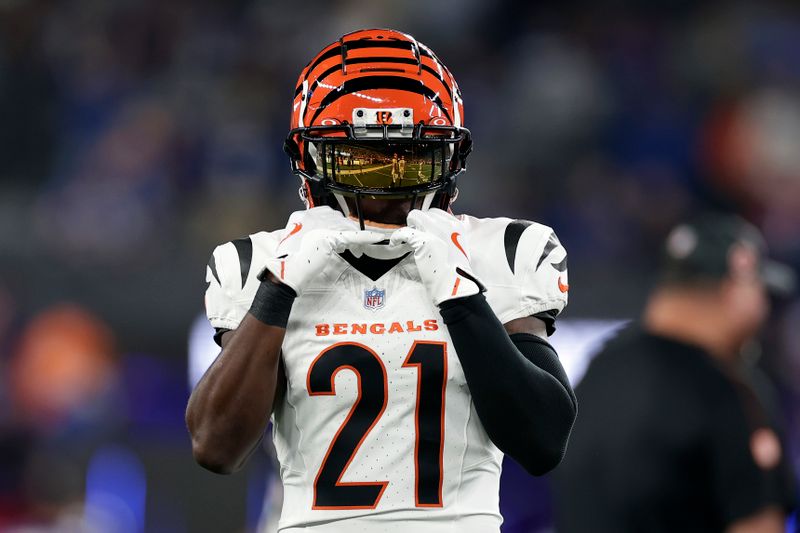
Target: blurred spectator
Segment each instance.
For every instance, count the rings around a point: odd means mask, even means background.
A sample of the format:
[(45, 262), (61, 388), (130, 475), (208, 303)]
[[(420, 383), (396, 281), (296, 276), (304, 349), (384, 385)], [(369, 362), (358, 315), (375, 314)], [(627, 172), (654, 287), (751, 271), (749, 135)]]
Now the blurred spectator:
[(140, 249), (150, 243), (154, 235), (167, 224), (166, 217), (172, 191), (165, 168), (168, 164), (167, 156), (173, 137), (174, 120), (162, 104), (149, 102), (126, 107), (103, 134), (75, 162), (68, 178), (46, 195), (39, 206), (41, 219), (41, 240), (66, 255), (88, 256), (95, 262), (106, 262), (117, 258), (130, 259), (139, 255)]
[(800, 224), (800, 106), (800, 92), (776, 87), (764, 87), (727, 106), (721, 106), (708, 124), (707, 156), (711, 169), (721, 188), (727, 191), (752, 216), (760, 220), (773, 246), (786, 256), (800, 258), (800, 242), (797, 238), (797, 228)]
[(112, 392), (116, 376), (116, 365), (112, 334), (103, 323), (79, 307), (62, 304), (42, 313), (26, 327), (20, 339), (17, 350), (11, 361), (9, 374), (16, 415), (37, 431), (46, 435), (62, 430), (73, 420), (88, 419), (102, 407), (96, 400)]
[(667, 238), (661, 280), (650, 296), (640, 324), (632, 325), (607, 344), (591, 363), (577, 391), (582, 413), (574, 428), (567, 456), (556, 474), (558, 528), (565, 533), (589, 531), (616, 533), (632, 531), (721, 531), (782, 533), (786, 512), (796, 506), (794, 481), (786, 452), (780, 441), (773, 404), (764, 397), (764, 384), (752, 377), (740, 355), (769, 315), (765, 287), (786, 293), (794, 285), (790, 271), (763, 258), (763, 240), (754, 227), (731, 215), (709, 214), (675, 228)]
[(46, 524), (61, 520), (63, 513), (72, 513), (83, 499), (83, 470), (81, 465), (96, 443), (106, 437), (121, 421), (119, 414), (118, 370), (113, 335), (106, 325), (86, 311), (75, 305), (62, 304), (44, 311), (32, 320), (21, 333), (14, 353), (8, 362), (7, 383), (11, 411), (9, 418), (0, 428), (0, 458), (4, 481), (0, 487), (0, 527), (23, 523)]

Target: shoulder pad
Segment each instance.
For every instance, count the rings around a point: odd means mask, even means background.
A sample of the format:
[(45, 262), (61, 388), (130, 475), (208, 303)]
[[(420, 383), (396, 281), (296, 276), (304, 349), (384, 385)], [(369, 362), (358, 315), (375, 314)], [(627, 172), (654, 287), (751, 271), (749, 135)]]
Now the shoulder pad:
[(566, 306), (568, 299), (567, 253), (550, 227), (530, 221), (505, 218), (478, 219), (466, 216), (463, 220), (469, 228), (471, 264), (480, 280), (486, 285), (488, 302), (502, 323), (506, 323), (515, 319), (545, 313), (554, 318)]
[(219, 245), (214, 249), (206, 269), (206, 278), (207, 286), (205, 298), (206, 313), (210, 323), (214, 328), (236, 329), (250, 307), (259, 283), (257, 277), (269, 257), (273, 256), (283, 230), (269, 232), (260, 232)]

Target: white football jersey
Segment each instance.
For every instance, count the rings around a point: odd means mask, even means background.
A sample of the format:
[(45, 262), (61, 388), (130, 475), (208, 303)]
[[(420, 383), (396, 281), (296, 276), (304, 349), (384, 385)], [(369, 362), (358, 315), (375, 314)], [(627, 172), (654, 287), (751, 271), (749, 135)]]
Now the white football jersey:
[[(273, 435), (285, 491), (279, 531), (356, 532), (398, 531), (483, 533), (500, 530), (501, 519), (498, 500), (502, 453), (491, 443), (475, 411), (462, 368), (445, 325), (420, 280), (411, 253), (377, 280), (370, 279), (337, 254), (292, 306), (282, 351), (288, 386), (282, 404), (275, 406)], [(472, 269), (485, 285), (488, 303), (502, 322), (546, 312), (553, 317), (567, 304), (566, 252), (551, 229), (540, 224), (503, 218), (480, 219), (461, 215), (470, 248)], [(257, 275), (286, 232), (261, 232), (216, 248), (208, 267), (206, 304), (209, 320), (214, 328), (235, 329), (249, 308), (258, 285)]]

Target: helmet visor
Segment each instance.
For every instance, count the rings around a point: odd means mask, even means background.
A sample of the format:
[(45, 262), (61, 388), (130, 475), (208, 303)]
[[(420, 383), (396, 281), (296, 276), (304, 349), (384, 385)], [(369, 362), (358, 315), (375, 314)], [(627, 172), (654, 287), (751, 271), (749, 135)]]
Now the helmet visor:
[(319, 174), (339, 185), (355, 189), (379, 189), (384, 190), (412, 188), (429, 185), (445, 179), (445, 171), (449, 166), (452, 150), (451, 143), (441, 141), (384, 143), (349, 141), (318, 142), (312, 143), (314, 148), (311, 152)]

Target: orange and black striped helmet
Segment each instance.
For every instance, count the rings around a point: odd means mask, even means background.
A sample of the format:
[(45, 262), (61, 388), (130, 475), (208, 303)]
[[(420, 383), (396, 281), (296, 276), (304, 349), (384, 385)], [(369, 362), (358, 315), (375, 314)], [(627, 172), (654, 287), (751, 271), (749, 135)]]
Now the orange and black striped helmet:
[(446, 209), (455, 193), (455, 179), (465, 168), (466, 158), (471, 149), (471, 134), (463, 125), (463, 103), (457, 83), (448, 69), (429, 48), (408, 34), (388, 29), (368, 29), (349, 33), (324, 48), (301, 72), (294, 96), (291, 126), (285, 145), (294, 172), (303, 178), (302, 194), (309, 205), (329, 205), (339, 208), (348, 214), (358, 207), (361, 198), (412, 198), (411, 206), (425, 208), (432, 206)]

